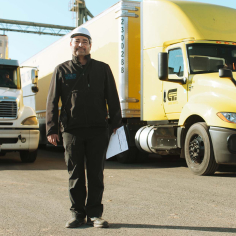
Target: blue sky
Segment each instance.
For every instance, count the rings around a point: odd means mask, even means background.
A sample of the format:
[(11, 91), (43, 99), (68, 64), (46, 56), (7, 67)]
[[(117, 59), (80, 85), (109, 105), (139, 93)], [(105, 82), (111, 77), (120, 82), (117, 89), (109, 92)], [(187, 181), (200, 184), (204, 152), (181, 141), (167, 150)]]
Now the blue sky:
[[(69, 4), (70, 0), (0, 0), (0, 18), (5, 19), (27, 21), (42, 23), (61, 25), (70, 26), (75, 26), (75, 20), (72, 19), (72, 12), (69, 11)], [(10, 58), (19, 60), (20, 63), (24, 61), (39, 52), (43, 49), (51, 44), (60, 38), (57, 36), (51, 36), (31, 34), (12, 32), (6, 31), (5, 34), (8, 35), (9, 41), (9, 56)], [(118, 0), (86, 0), (86, 5), (93, 15), (95, 16), (108, 8), (118, 2)], [(200, 0), (199, 2), (215, 4), (230, 7), (236, 9), (236, 0)], [(3, 31), (0, 31), (0, 34), (3, 34)]]

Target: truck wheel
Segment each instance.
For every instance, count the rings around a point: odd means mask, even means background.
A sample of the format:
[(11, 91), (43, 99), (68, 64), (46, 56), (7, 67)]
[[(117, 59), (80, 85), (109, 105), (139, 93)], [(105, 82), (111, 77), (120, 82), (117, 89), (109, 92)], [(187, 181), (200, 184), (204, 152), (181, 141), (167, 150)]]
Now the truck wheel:
[(135, 147), (129, 147), (129, 150), (126, 151), (118, 154), (117, 156), (116, 154), (116, 157), (118, 161), (118, 162), (123, 163), (134, 163), (136, 160), (138, 149)]
[(32, 163), (36, 160), (37, 156), (37, 150), (36, 150), (32, 152), (26, 151), (20, 151), (20, 157), (22, 162), (27, 163)]
[(191, 126), (187, 133), (185, 141), (185, 157), (187, 164), (189, 168), (194, 174), (199, 175), (210, 175), (214, 174), (218, 167), (218, 165), (215, 160), (211, 141), (210, 136), (208, 129), (208, 127), (205, 122), (200, 122)]

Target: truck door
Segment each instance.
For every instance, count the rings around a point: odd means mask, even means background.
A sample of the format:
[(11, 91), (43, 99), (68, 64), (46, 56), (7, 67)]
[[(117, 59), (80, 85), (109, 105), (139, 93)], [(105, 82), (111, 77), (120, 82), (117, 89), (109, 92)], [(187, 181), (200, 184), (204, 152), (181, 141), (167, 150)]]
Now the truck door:
[[(187, 84), (183, 84), (175, 82), (170, 82), (164, 81), (163, 84), (163, 92), (164, 108), (166, 115), (168, 119), (173, 120), (179, 119), (180, 115), (181, 112), (183, 107), (187, 101)], [(187, 72), (183, 57), (183, 51), (181, 47), (176, 48), (176, 47), (168, 50), (168, 70), (169, 74), (168, 78), (171, 79), (179, 79), (184, 77), (185, 75), (187, 78)]]

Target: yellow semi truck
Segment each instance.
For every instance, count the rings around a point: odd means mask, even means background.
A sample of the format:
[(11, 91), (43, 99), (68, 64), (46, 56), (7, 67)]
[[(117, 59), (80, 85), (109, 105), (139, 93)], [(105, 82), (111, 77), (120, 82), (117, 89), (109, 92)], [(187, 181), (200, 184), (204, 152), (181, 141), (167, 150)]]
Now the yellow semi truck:
[[(219, 164), (236, 164), (236, 82), (234, 78), (236, 67), (236, 25), (234, 21), (236, 13), (235, 9), (195, 2), (158, 0), (144, 0), (143, 2), (121, 1), (83, 25), (91, 32), (93, 41), (91, 54), (93, 58), (106, 62), (111, 66), (116, 82), (120, 98), (123, 119), (126, 129), (130, 150), (118, 156), (119, 160), (123, 162), (134, 160), (138, 154), (133, 147), (135, 143), (139, 150), (164, 155), (179, 155), (185, 158), (190, 169), (196, 175), (211, 175), (217, 170)], [(39, 67), (39, 92), (35, 98), (35, 108), (43, 131), (45, 128), (45, 113), (47, 93), (53, 70), (56, 65), (72, 58), (69, 46), (70, 33), (23, 64)]]

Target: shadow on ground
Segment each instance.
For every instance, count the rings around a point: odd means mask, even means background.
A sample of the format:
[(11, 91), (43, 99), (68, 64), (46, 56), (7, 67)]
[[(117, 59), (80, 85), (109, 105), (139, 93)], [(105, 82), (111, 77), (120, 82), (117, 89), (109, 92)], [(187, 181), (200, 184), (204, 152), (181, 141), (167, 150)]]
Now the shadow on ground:
[(143, 229), (141, 228), (156, 229), (160, 229), (179, 230), (187, 230), (196, 231), (213, 232), (232, 233), (236, 233), (236, 228), (211, 227), (207, 227), (181, 226), (175, 226), (161, 225), (157, 225), (139, 224), (110, 224), (110, 228), (114, 229), (125, 228), (138, 228)]
[[(133, 224), (115, 223), (110, 223), (109, 225), (109, 229), (119, 229), (123, 228), (136, 229), (155, 229), (178, 230), (194, 231), (205, 232), (211, 232), (230, 233), (236, 233), (236, 228), (232, 228), (214, 227), (207, 227), (189, 226), (178, 226), (164, 225), (160, 225), (142, 224)], [(85, 224), (80, 227), (81, 228), (85, 229), (86, 228), (90, 228), (91, 226)], [(75, 229), (70, 229), (73, 230), (77, 230), (77, 228), (73, 228)]]

